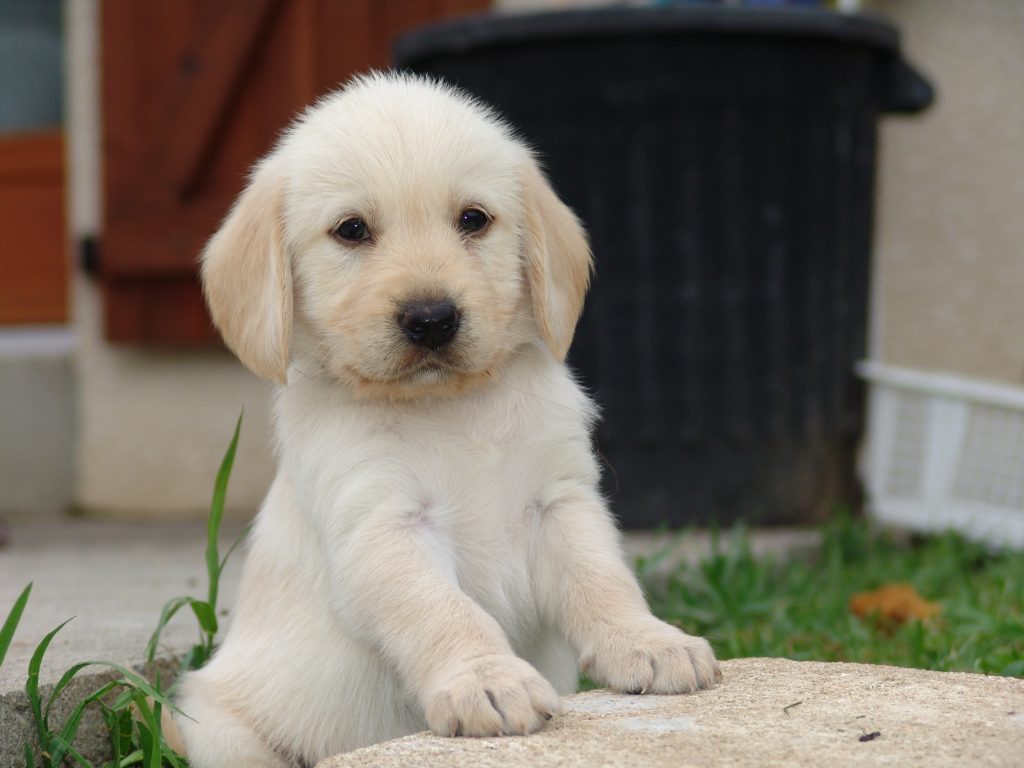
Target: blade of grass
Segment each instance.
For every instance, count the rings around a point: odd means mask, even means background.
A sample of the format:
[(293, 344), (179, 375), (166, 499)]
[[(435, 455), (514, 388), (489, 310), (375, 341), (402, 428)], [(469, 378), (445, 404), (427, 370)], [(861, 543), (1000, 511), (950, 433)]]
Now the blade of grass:
[(122, 713), (127, 712), (129, 707), (133, 700), (134, 692), (131, 688), (125, 688), (112, 704), (112, 708), (115, 712)]
[(137, 692), (134, 698), (134, 706), (137, 717), (136, 726), (144, 757), (143, 764), (146, 768), (161, 768), (161, 759), (163, 751), (162, 742), (163, 742), (160, 723), (160, 702), (155, 702), (153, 708), (149, 707), (149, 702), (146, 698)]
[(40, 748), (45, 751), (48, 747), (49, 737), (49, 731), (47, 722), (43, 715), (39, 690), (39, 674), (43, 658), (50, 643), (56, 634), (72, 619), (68, 619), (46, 635), (36, 648), (30, 660), (25, 690), (36, 726), (39, 738)]
[(169, 763), (172, 768), (185, 768), (179, 756), (168, 745), (162, 731), (162, 707), (159, 701), (150, 702), (147, 698), (137, 694), (135, 700), (136, 710), (142, 718), (154, 739), (157, 754), (155, 765), (160, 768), (162, 761)]
[(113, 765), (120, 765), (126, 752), (132, 751), (132, 720), (131, 713), (125, 705), (109, 707), (101, 703), (104, 719), (107, 724), (110, 735)]
[[(147, 645), (146, 658), (148, 663), (152, 663), (155, 658), (162, 632), (166, 626), (181, 608), (187, 605), (191, 607), (203, 632), (206, 633), (208, 640), (218, 632), (218, 625), (214, 608), (209, 603), (187, 596), (175, 597), (166, 603), (163, 608), (156, 628), (151, 636)], [(187, 668), (192, 668), (186, 664)]]
[[(94, 702), (106, 695), (118, 686), (118, 681), (113, 681), (98, 689), (88, 696), (80, 701), (69, 716), (57, 738), (62, 745), (70, 746), (75, 740), (82, 717), (87, 707)], [(65, 755), (63, 751), (51, 749), (51, 759), (58, 765)]]
[(174, 598), (165, 603), (162, 609), (158, 624), (147, 645), (146, 654), (146, 659), (149, 664), (154, 661), (160, 637), (163, 630), (167, 624), (182, 607), (190, 603), (194, 598), (184, 596)]
[(248, 536), (252, 527), (252, 522), (248, 523), (242, 532), (231, 545), (221, 561), (220, 564), (218, 573), (222, 572), (227, 562), (231, 555), (239, 545), (243, 543)]
[(205, 601), (191, 600), (190, 605), (202, 630), (206, 632), (209, 636), (215, 635), (218, 630), (218, 625), (214, 607)]
[[(53, 735), (50, 744), (50, 762), (54, 765), (61, 765), (64, 759), (65, 754), (73, 759), (80, 768), (93, 768), (93, 764), (83, 756), (70, 744), (65, 741), (58, 735)], [(55, 756), (59, 754), (59, 759)]]
[(205, 556), (209, 580), (208, 602), (215, 610), (217, 603), (221, 562), (218, 550), (218, 536), (221, 523), (229, 478), (232, 470), (244, 412), (239, 415), (231, 441), (223, 459), (217, 474), (207, 525), (207, 547)]
[(164, 694), (139, 675), (121, 665), (112, 662), (102, 661), (86, 661), (74, 665), (66, 671), (52, 692), (46, 706), (46, 717), (59, 694), (81, 670), (91, 666), (98, 666), (107, 668), (119, 673), (124, 678), (118, 683), (141, 691), (147, 696), (176, 712), (183, 715)]
[(1004, 667), (998, 674), (1005, 676), (1019, 677), (1024, 676), (1024, 659), (1020, 659), (1015, 661), (1014, 661)]
[(2, 666), (6, 653), (9, 647), (32, 589), (32, 583), (29, 583), (16, 600), (0, 631), (0, 666)]
[(164, 740), (163, 753), (163, 759), (171, 765), (171, 768), (189, 768), (185, 760), (166, 744), (166, 740)]
[(191, 647), (183, 660), (182, 668), (190, 670), (196, 670), (202, 668), (210, 657), (205, 644), (196, 644)]
[(135, 714), (135, 726), (138, 730), (139, 740), (142, 750), (142, 764), (148, 768), (152, 766), (160, 767), (160, 726), (150, 709), (150, 703), (136, 691), (132, 697)]
[(137, 721), (136, 726), (143, 758), (141, 765), (145, 768), (160, 768), (160, 751), (158, 747), (158, 742), (145, 724)]

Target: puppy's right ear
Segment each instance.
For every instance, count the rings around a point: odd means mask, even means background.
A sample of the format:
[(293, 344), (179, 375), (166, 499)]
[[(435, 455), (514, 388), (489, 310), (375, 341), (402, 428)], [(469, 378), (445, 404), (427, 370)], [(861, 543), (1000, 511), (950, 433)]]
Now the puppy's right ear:
[(282, 215), (283, 177), (270, 157), (257, 165), (250, 182), (204, 250), (202, 257), (202, 279), (206, 297), (214, 322), (228, 346), (248, 368), (258, 375), (282, 384), (286, 383), (292, 327), (293, 296), (291, 267), (284, 241)]

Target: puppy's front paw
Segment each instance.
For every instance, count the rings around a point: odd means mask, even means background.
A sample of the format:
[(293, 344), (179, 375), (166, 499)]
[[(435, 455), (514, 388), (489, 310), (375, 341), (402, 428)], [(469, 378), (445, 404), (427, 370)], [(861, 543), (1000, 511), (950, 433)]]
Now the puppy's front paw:
[(560, 699), (551, 685), (529, 664), (516, 656), (510, 654), (483, 656), (455, 666), (444, 673), (427, 697), (426, 717), (429, 728), (436, 734), (444, 736), (482, 736), (519, 735), (533, 732), (560, 710)]
[(633, 693), (670, 694), (687, 693), (712, 687), (721, 680), (721, 672), (709, 643), (703, 638), (687, 635), (678, 629), (650, 616), (639, 626), (621, 628), (607, 632), (583, 654), (582, 671), (592, 679), (620, 692)]

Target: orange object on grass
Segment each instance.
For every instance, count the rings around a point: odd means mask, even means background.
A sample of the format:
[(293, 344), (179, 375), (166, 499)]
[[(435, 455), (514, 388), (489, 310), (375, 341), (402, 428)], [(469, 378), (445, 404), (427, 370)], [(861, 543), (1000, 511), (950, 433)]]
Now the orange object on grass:
[(874, 590), (855, 594), (850, 601), (850, 611), (862, 619), (876, 613), (880, 618), (899, 623), (904, 623), (912, 619), (926, 620), (941, 612), (941, 605), (925, 600), (910, 583), (889, 583)]

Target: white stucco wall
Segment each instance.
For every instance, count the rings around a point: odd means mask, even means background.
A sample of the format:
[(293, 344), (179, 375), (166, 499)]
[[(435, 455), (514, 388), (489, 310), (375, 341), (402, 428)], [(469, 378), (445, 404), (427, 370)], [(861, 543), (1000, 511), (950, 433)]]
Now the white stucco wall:
[(1024, 197), (1024, 2), (1020, 0), (873, 0), (869, 5), (901, 27), (905, 53), (935, 84), (939, 95), (932, 109), (916, 118), (887, 118), (882, 122), (875, 250), (876, 282), (873, 344), (875, 356), (886, 363), (932, 371), (943, 371), (1024, 386)]
[(177, 352), (115, 347), (102, 340), (100, 321), (101, 307), (98, 288), (83, 277), (75, 283), (75, 319), (79, 408), (75, 502), (84, 513), (108, 516), (141, 517), (197, 517), (206, 514), (216, 473), (241, 408), (246, 412), (227, 503), (235, 515), (245, 516), (255, 511), (273, 476), (273, 461), (270, 448), (268, 395), (271, 387), (250, 374), (227, 351)]

